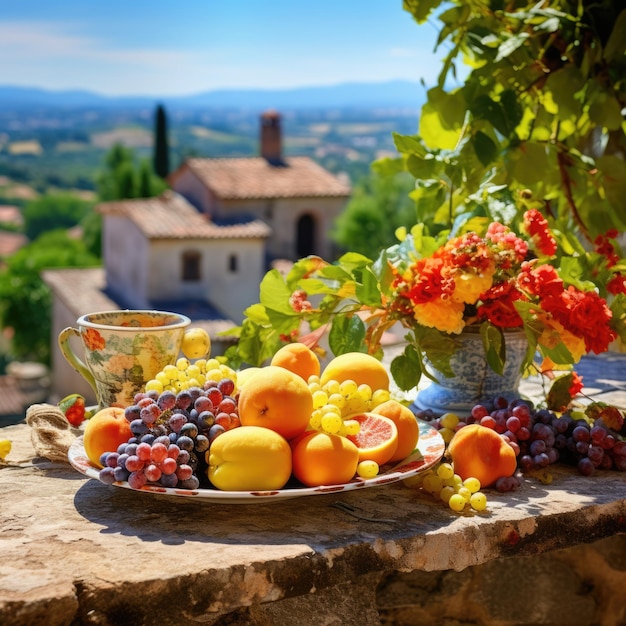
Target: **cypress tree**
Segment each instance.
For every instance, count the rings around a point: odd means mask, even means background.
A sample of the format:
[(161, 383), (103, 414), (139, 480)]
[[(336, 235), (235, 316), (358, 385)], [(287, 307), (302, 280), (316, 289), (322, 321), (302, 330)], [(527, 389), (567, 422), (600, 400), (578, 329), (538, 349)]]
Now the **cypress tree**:
[(163, 179), (169, 174), (169, 150), (167, 138), (167, 124), (165, 111), (162, 105), (158, 104), (156, 111), (155, 134), (154, 167), (154, 172)]

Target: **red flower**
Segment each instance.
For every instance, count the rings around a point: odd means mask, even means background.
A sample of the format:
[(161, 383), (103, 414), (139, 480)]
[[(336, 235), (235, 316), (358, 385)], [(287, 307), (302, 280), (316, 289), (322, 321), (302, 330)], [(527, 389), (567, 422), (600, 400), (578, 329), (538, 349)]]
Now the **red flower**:
[(442, 259), (426, 258), (422, 258), (417, 261), (412, 269), (413, 277), (413, 283), (402, 295), (410, 299), (413, 304), (422, 304), (439, 298), (443, 299), (452, 293), (454, 286), (454, 280), (444, 274), (444, 263)]
[(607, 291), (613, 295), (624, 294), (626, 295), (626, 277), (617, 272), (607, 283)]
[(521, 267), (520, 273), (518, 279), (518, 283), (521, 289), (533, 296), (547, 297), (561, 294), (564, 288), (564, 284), (557, 271), (552, 265), (547, 264), (536, 267), (533, 262), (524, 262)]
[(584, 339), (586, 351), (592, 351), (598, 355), (607, 350), (611, 342), (616, 338), (617, 334), (609, 325), (612, 314), (604, 299), (595, 292), (591, 291), (581, 291), (570, 285), (566, 290), (557, 295), (552, 295), (544, 299), (542, 303), (542, 308), (549, 313), (565, 328), (575, 335)]
[(577, 372), (573, 371), (571, 374), (572, 377), (571, 384), (568, 390), (571, 397), (573, 398), (580, 393), (583, 388), (583, 380), (581, 376), (579, 376)]
[(619, 256), (611, 239), (615, 239), (618, 235), (617, 230), (609, 230), (606, 234), (597, 236), (594, 242), (595, 248), (598, 253), (605, 256), (607, 259), (607, 266), (610, 267), (614, 266), (619, 260)]
[(486, 319), (495, 325), (502, 328), (522, 327), (523, 321), (516, 309), (514, 303), (517, 300), (525, 299), (522, 293), (510, 282), (495, 285), (481, 296), (483, 303), (477, 308), (477, 313), (480, 318)]
[(289, 299), (289, 303), (292, 308), (295, 312), (307, 311), (312, 309), (312, 306), (310, 302), (307, 298), (307, 293), (303, 290), (297, 290), (292, 293)]
[(556, 241), (549, 231), (549, 226), (547, 221), (537, 209), (529, 209), (524, 215), (524, 224), (525, 228), (535, 243), (539, 251), (546, 256), (551, 256), (555, 254), (557, 250), (557, 245)]

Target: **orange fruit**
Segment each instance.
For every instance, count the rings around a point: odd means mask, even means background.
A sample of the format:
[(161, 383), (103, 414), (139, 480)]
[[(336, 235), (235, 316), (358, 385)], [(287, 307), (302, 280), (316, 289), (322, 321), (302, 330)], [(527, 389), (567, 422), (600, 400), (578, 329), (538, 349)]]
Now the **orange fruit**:
[(354, 443), (343, 437), (318, 431), (308, 431), (298, 438), (292, 445), (292, 469), (294, 477), (308, 487), (342, 484), (349, 482), (355, 475), (359, 459), (359, 451)]
[(356, 435), (347, 435), (347, 438), (357, 446), (359, 453), (359, 461), (372, 460), (381, 466), (390, 461), (395, 455), (398, 444), (398, 430), (394, 422), (390, 419), (381, 415), (370, 412), (364, 412), (351, 415), (348, 419), (359, 421), (360, 429)]
[(482, 487), (488, 487), (494, 484), (498, 478), (513, 475), (517, 467), (517, 459), (515, 451), (496, 431), (478, 424), (470, 424), (457, 431), (450, 442), (448, 448), (448, 452), (452, 460), (454, 471), (464, 479), (471, 477), (478, 478)]
[(313, 401), (311, 392), (306, 382), (298, 375), (282, 367), (269, 365), (260, 369), (249, 378), (241, 388), (238, 401), (239, 418), (242, 426), (261, 426), (273, 430), (288, 440), (304, 432), (308, 425), (313, 409)]
[(275, 353), (271, 360), (270, 365), (282, 367), (298, 375), (306, 382), (312, 376), (320, 376), (320, 362), (316, 354), (308, 347), (302, 343), (294, 342), (283, 346)]
[(391, 457), (390, 462), (394, 462), (403, 460), (409, 456), (417, 446), (419, 435), (419, 426), (416, 417), (410, 409), (398, 401), (391, 399), (373, 408), (371, 412), (381, 415), (390, 419), (394, 422), (398, 430), (398, 444), (395, 454)]
[(269, 429), (256, 426), (241, 426), (220, 434), (213, 442), (206, 456), (208, 466), (207, 475), (211, 482), (217, 489), (232, 491), (271, 491), (281, 489), (291, 477), (292, 465), (292, 457), (290, 445), (281, 435)]
[(320, 382), (323, 387), (329, 380), (335, 380), (341, 383), (345, 380), (353, 380), (357, 385), (366, 384), (374, 391), (378, 389), (389, 389), (389, 376), (386, 369), (380, 361), (369, 354), (357, 352), (350, 352), (338, 356), (332, 359), (323, 370), (320, 377)]
[(100, 410), (86, 422), (83, 438), (83, 445), (88, 458), (95, 465), (101, 469), (100, 458), (103, 453), (116, 451), (119, 445), (126, 442), (133, 436), (130, 428), (130, 424), (126, 418), (124, 409), (117, 407), (107, 407)]

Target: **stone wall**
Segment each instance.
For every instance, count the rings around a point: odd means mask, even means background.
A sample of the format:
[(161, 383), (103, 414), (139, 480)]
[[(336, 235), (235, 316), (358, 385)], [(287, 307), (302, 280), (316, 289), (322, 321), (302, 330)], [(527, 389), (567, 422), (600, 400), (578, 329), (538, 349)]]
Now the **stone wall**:
[[(349, 585), (322, 590), (316, 593), (243, 609), (208, 622), (213, 626), (296, 626), (523, 626), (538, 625), (561, 626), (626, 626), (626, 535), (618, 535), (595, 543), (532, 556), (496, 560), (461, 571), (390, 573), (381, 577), (376, 574), (365, 576)], [(355, 595), (363, 600), (357, 610), (347, 599)]]
[(377, 601), (381, 623), (386, 626), (416, 625), (425, 626), (487, 625), (492, 626), (515, 626), (532, 624), (617, 626), (626, 623), (626, 535), (618, 535), (592, 544), (570, 548), (541, 555), (497, 560), (459, 572), (417, 572), (390, 575), (381, 581), (378, 588)]

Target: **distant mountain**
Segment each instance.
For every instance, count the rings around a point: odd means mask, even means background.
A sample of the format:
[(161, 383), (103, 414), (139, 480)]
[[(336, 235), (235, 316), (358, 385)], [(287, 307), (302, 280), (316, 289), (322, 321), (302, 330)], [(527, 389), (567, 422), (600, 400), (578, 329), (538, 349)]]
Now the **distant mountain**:
[(317, 86), (286, 89), (234, 89), (209, 91), (187, 96), (173, 97), (169, 96), (157, 97), (138, 96), (111, 97), (83, 90), (54, 91), (30, 87), (0, 86), (0, 104), (3, 108), (32, 107), (40, 106), (65, 108), (92, 107), (112, 108), (154, 106), (157, 102), (169, 106), (184, 108), (274, 108), (278, 109), (293, 108), (299, 109), (310, 108), (419, 108), (424, 100), (424, 89), (419, 83), (406, 81), (391, 81), (380, 83), (346, 83), (329, 86)]

